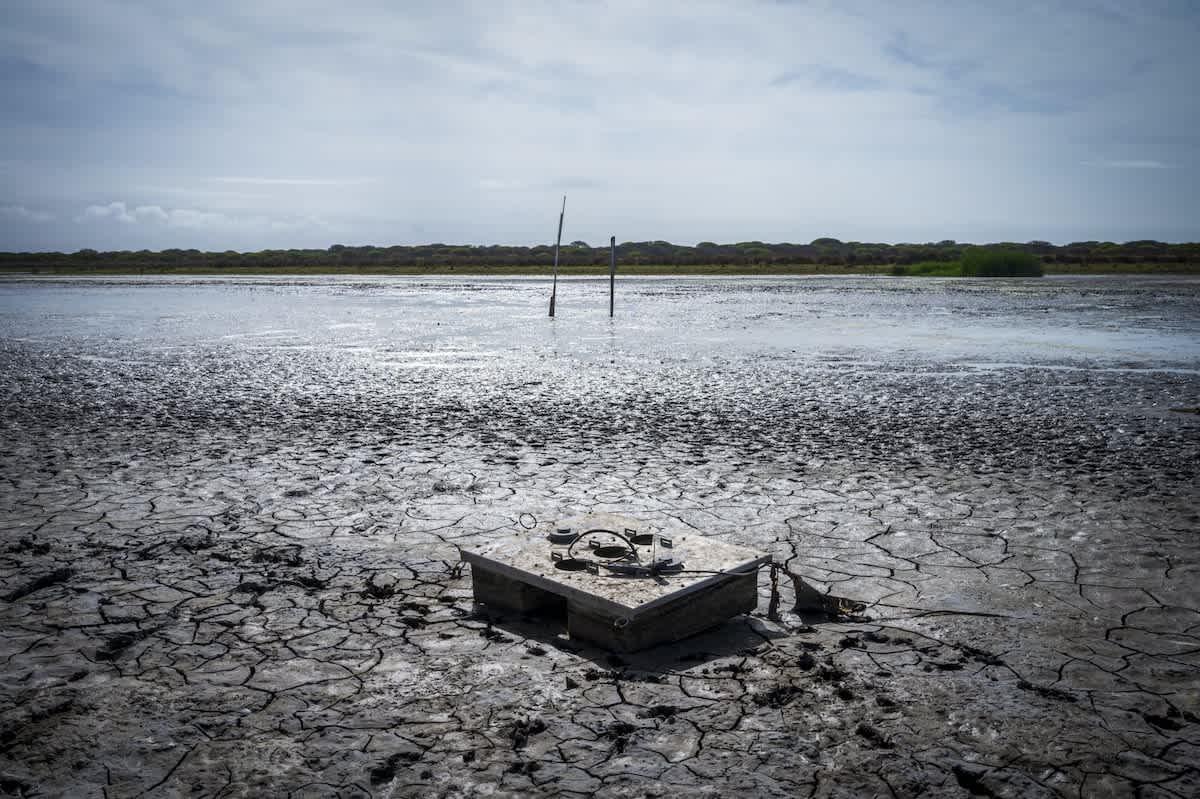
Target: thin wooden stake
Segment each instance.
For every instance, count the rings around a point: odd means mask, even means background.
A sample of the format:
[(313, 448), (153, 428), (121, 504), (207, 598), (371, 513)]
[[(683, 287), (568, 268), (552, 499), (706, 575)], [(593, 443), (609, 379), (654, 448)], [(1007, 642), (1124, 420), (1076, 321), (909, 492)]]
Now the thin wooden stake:
[(549, 308), (549, 317), (553, 318), (555, 315), (556, 293), (559, 259), (559, 255), (563, 222), (565, 211), (566, 196), (564, 194), (560, 216), (554, 256), (554, 271), (552, 291)]
[(609, 310), (611, 319), (614, 314), (615, 281), (616, 261), (616, 249), (615, 236), (610, 237), (610, 305)]

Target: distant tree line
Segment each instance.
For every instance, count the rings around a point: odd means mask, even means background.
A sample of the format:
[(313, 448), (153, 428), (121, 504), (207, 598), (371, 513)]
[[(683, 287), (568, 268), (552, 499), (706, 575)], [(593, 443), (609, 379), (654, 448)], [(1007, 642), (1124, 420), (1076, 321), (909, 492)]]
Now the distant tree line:
[[(438, 243), (412, 246), (332, 246), (327, 249), (296, 249), (208, 252), (192, 249), (142, 250), (138, 251), (16, 252), (0, 253), (0, 271), (80, 270), (133, 271), (144, 269), (212, 270), (294, 268), (441, 271), (449, 267), (486, 271), (490, 268), (547, 267), (553, 264), (554, 246), (456, 245)], [(730, 244), (703, 242), (691, 247), (663, 241), (624, 242), (617, 246), (620, 264), (676, 267), (705, 266), (768, 268), (789, 265), (835, 265), (845, 268), (959, 261), (971, 246), (950, 240), (917, 244), (845, 242), (832, 238), (819, 238), (807, 244), (750, 241)], [(1150, 240), (1122, 242), (1081, 241), (1059, 246), (1043, 241), (981, 245), (986, 248), (1013, 250), (1031, 255), (1045, 264), (1096, 266), (1107, 264), (1194, 264), (1200, 261), (1200, 243), (1171, 244)], [(564, 267), (605, 266), (609, 258), (608, 246), (592, 247), (581, 240), (562, 247), (560, 262)]]

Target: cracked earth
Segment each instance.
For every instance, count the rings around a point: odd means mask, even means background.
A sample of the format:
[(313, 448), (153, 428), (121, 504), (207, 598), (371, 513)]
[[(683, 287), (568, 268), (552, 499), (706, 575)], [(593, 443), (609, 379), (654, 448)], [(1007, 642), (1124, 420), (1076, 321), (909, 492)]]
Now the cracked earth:
[[(1200, 503), (1196, 492), (1200, 442), (1200, 282), (1115, 279), (991, 284), (905, 281), (631, 282), (615, 323), (561, 299), (558, 321), (544, 319), (544, 285), (516, 280), (466, 285), (449, 281), (166, 283), (7, 282), (0, 289), (0, 795), (29, 796), (917, 796), (1195, 796), (1200, 794)], [(866, 604), (854, 618), (766, 617), (771, 580), (761, 573), (759, 610), (686, 641), (620, 657), (570, 641), (552, 620), (490, 615), (472, 604), (470, 570), (459, 562), (457, 546), (519, 531), (531, 521), (606, 510), (764, 550), (822, 590)], [(1074, 329), (1072, 341), (1016, 348), (953, 339), (949, 331)], [(937, 317), (936, 341), (892, 337)], [(601, 283), (567, 283), (602, 308)]]

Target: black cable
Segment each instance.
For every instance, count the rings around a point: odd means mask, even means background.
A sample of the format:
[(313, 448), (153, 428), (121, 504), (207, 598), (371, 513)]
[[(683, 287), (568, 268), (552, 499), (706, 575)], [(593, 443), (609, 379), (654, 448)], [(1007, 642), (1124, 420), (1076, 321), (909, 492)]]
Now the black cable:
[[(658, 571), (652, 563), (648, 566), (638, 566), (626, 569), (610, 569), (615, 572), (634, 577), (655, 577), (688, 574), (700, 574), (742, 576), (758, 573), (760, 566), (756, 566), (747, 571), (725, 570), (675, 569)], [(602, 528), (593, 528), (582, 533), (568, 546), (565, 559), (592, 565), (609, 567), (608, 562), (591, 561), (585, 558), (575, 558), (573, 547), (585, 538), (590, 536), (604, 534), (618, 538), (625, 543), (628, 549), (626, 557), (631, 554), (636, 565), (640, 563), (637, 547), (630, 538), (616, 531)], [(610, 561), (618, 561), (623, 558), (615, 558)], [(777, 568), (775, 564), (768, 564), (772, 568)]]
[(568, 546), (566, 554), (567, 559), (575, 559), (573, 552), (575, 545), (588, 536), (599, 534), (606, 534), (614, 536), (625, 542), (628, 548), (628, 553), (633, 555), (635, 561), (638, 561), (637, 547), (629, 538), (618, 532), (601, 528), (593, 528), (582, 533)]
[(742, 576), (757, 573), (761, 567), (756, 565), (753, 569), (745, 571), (729, 570), (708, 570), (686, 569), (670, 572), (670, 574), (706, 574)]

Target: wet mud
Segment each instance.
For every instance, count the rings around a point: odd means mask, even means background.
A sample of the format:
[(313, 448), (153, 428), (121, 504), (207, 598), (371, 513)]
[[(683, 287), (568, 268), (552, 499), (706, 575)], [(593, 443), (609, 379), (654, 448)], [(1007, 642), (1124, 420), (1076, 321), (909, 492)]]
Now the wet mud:
[[(94, 336), (69, 319), (63, 332), (23, 336), (8, 326), (0, 356), (0, 796), (150, 796), (1089, 796), (1189, 797), (1200, 794), (1200, 508), (1200, 417), (1182, 412), (1200, 398), (1200, 353), (1160, 364), (1077, 356), (981, 366), (920, 351), (789, 351), (743, 342), (726, 358), (718, 344), (636, 344), (547, 348), (492, 341), (492, 351), (443, 363), (411, 357), (412, 342), (317, 346), (197, 334), (166, 342), (115, 324)], [(779, 620), (768, 618), (771, 579), (763, 570), (758, 611), (679, 644), (618, 656), (570, 641), (550, 619), (489, 615), (471, 603), (470, 570), (459, 563), (456, 546), (515, 533), (537, 519), (608, 510), (763, 549), (820, 590), (864, 603), (861, 612), (835, 619), (792, 612), (791, 585), (782, 580)], [(1195, 336), (1197, 310), (1168, 313), (1172, 335)], [(747, 317), (717, 308), (712, 314), (741, 328)], [(640, 301), (652, 308), (663, 284), (649, 284)], [(1114, 282), (1115, 303), (1141, 290)], [(1026, 298), (1004, 313), (1040, 313)], [(1075, 288), (1049, 304), (1077, 301)]]

